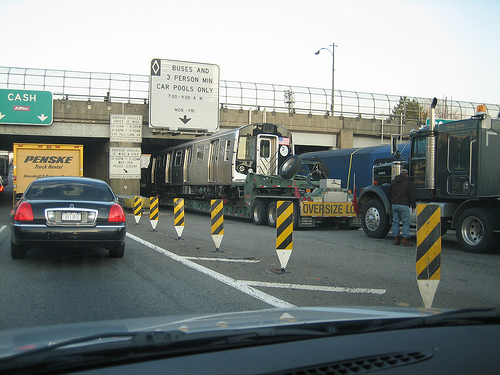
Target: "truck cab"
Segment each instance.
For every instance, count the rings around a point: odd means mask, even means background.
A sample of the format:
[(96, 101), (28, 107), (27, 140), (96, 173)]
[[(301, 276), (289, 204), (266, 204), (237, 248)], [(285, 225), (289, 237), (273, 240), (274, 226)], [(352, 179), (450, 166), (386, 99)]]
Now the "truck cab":
[[(436, 126), (433, 125), (433, 113), (429, 125), (414, 131), (410, 134), (411, 147), (408, 165), (410, 180), (414, 186), (418, 203), (434, 203), (441, 207), (441, 232), (451, 229), (455, 229), (457, 240), (462, 248), (470, 252), (486, 252), (492, 250), (497, 246), (500, 229), (500, 175), (495, 161), (500, 160), (500, 119), (494, 119), (486, 115), (484, 106), (478, 106), (477, 114), (470, 119), (446, 122)], [(369, 237), (381, 238), (386, 236), (391, 226), (391, 216), (390, 193), (388, 184), (370, 186), (363, 190), (359, 199), (362, 225), (365, 232)], [(374, 166), (383, 174), (387, 175), (387, 166)], [(397, 168), (392, 168), (392, 179), (396, 174)], [(374, 177), (378, 175), (375, 169)]]

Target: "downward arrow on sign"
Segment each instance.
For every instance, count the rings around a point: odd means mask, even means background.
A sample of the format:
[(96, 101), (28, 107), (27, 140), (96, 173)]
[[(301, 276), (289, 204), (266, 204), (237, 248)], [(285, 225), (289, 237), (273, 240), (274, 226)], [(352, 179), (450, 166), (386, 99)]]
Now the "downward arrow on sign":
[(188, 124), (186, 123), (188, 122), (192, 119), (191, 118), (187, 118), (187, 117), (185, 114), (183, 118), (179, 118), (184, 124)]
[(1, 119), (7, 115), (3, 114), (2, 114), (0, 111), (0, 119)]
[(39, 115), (41, 116), (36, 116), (42, 121), (44, 121), (49, 117), (44, 115), (44, 114)]

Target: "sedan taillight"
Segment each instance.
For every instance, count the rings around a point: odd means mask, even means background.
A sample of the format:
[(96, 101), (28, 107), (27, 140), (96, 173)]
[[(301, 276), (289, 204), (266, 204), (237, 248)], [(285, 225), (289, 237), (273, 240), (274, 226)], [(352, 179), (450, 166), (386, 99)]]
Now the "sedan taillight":
[(113, 204), (110, 209), (108, 218), (108, 222), (125, 222), (126, 218), (124, 212), (122, 208), (119, 204)]
[(33, 211), (30, 203), (26, 202), (22, 202), (17, 208), (15, 212), (14, 220), (17, 221), (33, 221), (34, 219), (33, 215)]

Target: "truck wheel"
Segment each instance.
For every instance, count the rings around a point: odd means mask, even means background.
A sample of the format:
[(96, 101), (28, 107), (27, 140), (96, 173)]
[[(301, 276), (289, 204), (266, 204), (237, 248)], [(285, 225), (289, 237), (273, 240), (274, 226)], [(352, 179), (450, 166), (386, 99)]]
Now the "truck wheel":
[(289, 179), (295, 175), (299, 170), (302, 165), (303, 162), (299, 155), (293, 155), (286, 159), (280, 167), (278, 172), (281, 177), (285, 179)]
[(276, 201), (273, 201), (269, 203), (267, 211), (267, 222), (269, 226), (274, 228), (276, 227), (277, 213), (277, 205)]
[(27, 257), (27, 249), (24, 247), (20, 245), (17, 245), (11, 241), (11, 257), (14, 259), (23, 259)]
[(456, 235), (459, 245), (468, 252), (475, 253), (485, 253), (493, 250), (496, 243), (494, 232), (494, 223), (495, 218), (493, 213), (487, 209), (483, 208), (472, 208), (464, 211), (459, 217), (456, 229)]
[(253, 223), (256, 225), (265, 225), (267, 222), (267, 205), (265, 201), (263, 200), (255, 200), (253, 204), (252, 211), (252, 215)]
[(390, 215), (386, 215), (383, 204), (377, 199), (371, 199), (365, 204), (363, 204), (362, 208), (361, 217), (362, 227), (366, 235), (371, 238), (383, 238), (387, 235), (389, 231), (391, 226), (390, 219)]

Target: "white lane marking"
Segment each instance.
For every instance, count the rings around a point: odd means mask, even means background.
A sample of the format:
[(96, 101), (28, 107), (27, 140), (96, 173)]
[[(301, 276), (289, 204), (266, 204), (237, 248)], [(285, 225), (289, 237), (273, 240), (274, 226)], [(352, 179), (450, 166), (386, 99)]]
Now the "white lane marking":
[(283, 308), (292, 308), (297, 306), (260, 291), (246, 284), (197, 264), (192, 261), (164, 249), (127, 232), (128, 237), (180, 263), (206, 275), (212, 278), (236, 289), (244, 293), (262, 301), (274, 307)]
[(275, 288), (303, 290), (322, 291), (330, 292), (349, 293), (372, 294), (385, 294), (387, 289), (376, 289), (362, 288), (340, 287), (320, 286), (308, 285), (285, 283), (277, 283), (254, 281), (249, 281), (239, 280), (239, 282), (250, 286)]
[(0, 233), (7, 227), (5, 226), (1, 226), (0, 229)]
[(239, 259), (235, 259), (215, 258), (197, 257), (187, 256), (183, 256), (184, 259), (192, 260), (211, 261), (227, 262), (252, 263), (258, 263), (261, 261), (259, 260), (255, 260)]

